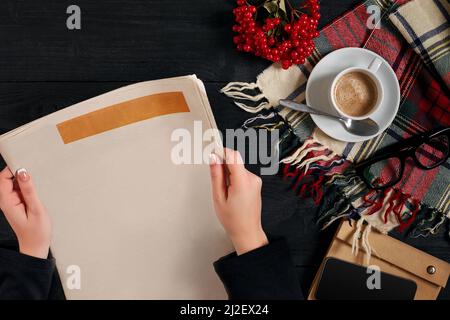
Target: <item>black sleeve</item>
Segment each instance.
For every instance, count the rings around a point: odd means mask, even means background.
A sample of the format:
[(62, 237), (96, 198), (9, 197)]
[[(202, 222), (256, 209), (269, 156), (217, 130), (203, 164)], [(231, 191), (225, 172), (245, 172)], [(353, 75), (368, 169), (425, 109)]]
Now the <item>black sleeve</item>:
[(0, 249), (0, 300), (39, 300), (48, 299), (55, 268), (55, 263), (53, 259), (41, 259), (21, 254), (15, 251), (6, 249)]
[(219, 260), (214, 265), (216, 271), (223, 283), (230, 299), (235, 300), (276, 300), (285, 299), (289, 300), (304, 299), (296, 272), (285, 240), (277, 240), (266, 246), (237, 257), (236, 252)]

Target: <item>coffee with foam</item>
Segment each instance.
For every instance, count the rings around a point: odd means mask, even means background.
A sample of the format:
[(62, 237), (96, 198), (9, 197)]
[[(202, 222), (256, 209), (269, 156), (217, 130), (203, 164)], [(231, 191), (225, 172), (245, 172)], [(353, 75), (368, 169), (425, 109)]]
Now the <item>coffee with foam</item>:
[(376, 105), (378, 100), (378, 91), (377, 86), (370, 76), (361, 71), (354, 71), (343, 75), (336, 83), (333, 94), (337, 107), (346, 115), (354, 117), (361, 117), (370, 113)]

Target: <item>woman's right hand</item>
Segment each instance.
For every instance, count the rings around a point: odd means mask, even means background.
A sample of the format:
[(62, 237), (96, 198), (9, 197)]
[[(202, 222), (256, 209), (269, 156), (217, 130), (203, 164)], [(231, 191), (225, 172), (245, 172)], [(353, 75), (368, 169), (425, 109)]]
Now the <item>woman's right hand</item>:
[(228, 234), (235, 248), (238, 255), (257, 249), (268, 244), (268, 239), (262, 227), (261, 220), (262, 201), (261, 196), (262, 181), (261, 178), (246, 170), (239, 152), (229, 149), (225, 149), (225, 164), (223, 164), (217, 155), (212, 154), (210, 160), (210, 168), (212, 183), (214, 205), (218, 217)]
[(15, 178), (9, 168), (5, 168), (0, 174), (0, 207), (18, 239), (20, 252), (27, 255), (43, 259), (47, 259), (49, 253), (51, 234), (51, 223), (50, 218), (39, 198), (31, 178), (27, 171), (23, 169), (19, 170)]

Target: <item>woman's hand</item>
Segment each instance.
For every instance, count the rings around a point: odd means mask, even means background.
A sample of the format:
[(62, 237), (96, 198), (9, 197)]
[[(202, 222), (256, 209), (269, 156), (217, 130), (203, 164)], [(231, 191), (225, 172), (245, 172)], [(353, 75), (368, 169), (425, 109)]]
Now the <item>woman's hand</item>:
[(262, 202), (261, 197), (262, 179), (246, 170), (239, 152), (234, 151), (229, 149), (225, 149), (225, 159), (226, 165), (220, 163), (220, 159), (216, 155), (212, 154), (210, 167), (213, 192), (213, 198), (217, 215), (220, 221), (229, 235), (238, 255), (257, 249), (268, 244), (268, 240), (266, 235), (263, 230), (261, 222), (261, 214)]
[(27, 171), (22, 169), (17, 172), (16, 179), (9, 169), (5, 168), (0, 174), (0, 208), (4, 213), (7, 220), (17, 236), (21, 253), (38, 258), (47, 259), (49, 252), (51, 233), (51, 224), (50, 219), (43, 205), (39, 199), (31, 178)]

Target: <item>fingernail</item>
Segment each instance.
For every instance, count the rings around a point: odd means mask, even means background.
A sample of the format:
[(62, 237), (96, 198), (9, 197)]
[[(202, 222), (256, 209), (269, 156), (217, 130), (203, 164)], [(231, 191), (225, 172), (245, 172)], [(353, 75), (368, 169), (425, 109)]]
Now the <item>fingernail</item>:
[(218, 160), (217, 155), (216, 156), (213, 152), (211, 155), (210, 153), (209, 160), (209, 164), (211, 165), (218, 164)]
[(23, 182), (26, 182), (30, 180), (30, 177), (26, 169), (22, 168), (18, 170), (16, 174), (16, 178), (17, 176), (19, 180)]

